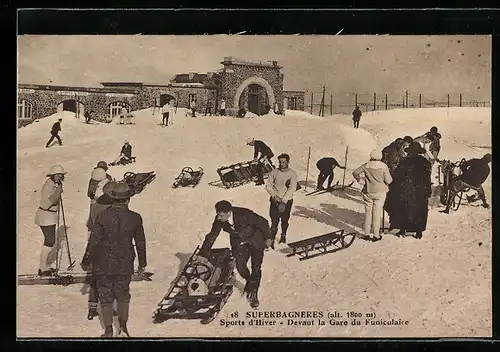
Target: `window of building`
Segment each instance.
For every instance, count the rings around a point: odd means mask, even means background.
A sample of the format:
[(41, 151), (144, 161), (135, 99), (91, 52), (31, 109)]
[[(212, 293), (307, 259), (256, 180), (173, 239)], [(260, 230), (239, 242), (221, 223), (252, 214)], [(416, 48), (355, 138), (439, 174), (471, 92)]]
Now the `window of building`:
[(288, 109), (293, 110), (297, 110), (297, 97), (292, 97), (288, 98)]
[(18, 108), (17, 115), (18, 119), (32, 119), (33, 117), (33, 105), (28, 101), (23, 99), (18, 101)]
[[(122, 109), (124, 105), (124, 103), (119, 102), (115, 102), (115, 103), (110, 104), (109, 109), (109, 117), (112, 119), (116, 116), (120, 114)], [(128, 114), (131, 110), (131, 106), (127, 104), (125, 104), (125, 107)]]
[(196, 94), (189, 94), (189, 103), (194, 100), (195, 102), (197, 101), (196, 96)]

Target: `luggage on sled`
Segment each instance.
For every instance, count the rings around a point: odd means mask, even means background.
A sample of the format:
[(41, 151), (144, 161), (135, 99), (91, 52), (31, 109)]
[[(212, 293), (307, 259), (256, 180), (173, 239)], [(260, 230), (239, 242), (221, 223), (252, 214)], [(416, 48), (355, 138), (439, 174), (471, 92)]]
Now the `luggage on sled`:
[(195, 187), (199, 184), (204, 173), (202, 168), (200, 166), (196, 172), (190, 167), (184, 167), (181, 172), (176, 178), (172, 186), (172, 188), (184, 187), (188, 186)]
[(233, 281), (235, 262), (232, 256), (229, 248), (212, 249), (208, 257), (208, 261), (203, 258), (195, 258), (199, 251), (200, 247), (198, 246), (188, 260), (184, 267), (172, 283), (170, 288), (158, 305), (158, 307), (153, 316), (153, 323), (161, 323), (170, 319), (201, 319), (201, 324), (207, 324), (213, 321), (225, 304), (232, 293), (233, 289)]
[(122, 182), (126, 182), (130, 188), (135, 193), (133, 194), (138, 194), (149, 184), (157, 177), (154, 171), (150, 172), (141, 173), (125, 172)]
[(263, 169), (264, 177), (265, 179), (267, 176), (267, 174), (275, 168), (273, 164), (267, 159), (263, 159), (262, 162), (256, 159), (254, 160), (248, 161), (234, 164), (229, 166), (224, 166), (216, 170), (223, 184), (226, 188), (230, 188), (237, 187), (255, 180), (257, 179), (258, 169), (260, 163)]

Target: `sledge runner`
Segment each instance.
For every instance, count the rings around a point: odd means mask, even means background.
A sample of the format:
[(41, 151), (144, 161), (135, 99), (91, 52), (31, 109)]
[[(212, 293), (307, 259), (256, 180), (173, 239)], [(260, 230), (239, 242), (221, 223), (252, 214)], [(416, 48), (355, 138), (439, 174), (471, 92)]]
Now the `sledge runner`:
[[(480, 199), (484, 208), (489, 208), (482, 185), (486, 180), (490, 173), (490, 169), (489, 164), (492, 160), (492, 155), (489, 152), (480, 159), (475, 158), (465, 161), (460, 167), (462, 174), (456, 177), (452, 182), (454, 195), (468, 188), (475, 190), (477, 193), (477, 197), (474, 195), (466, 198), (470, 203)], [(449, 197), (446, 208), (439, 212), (448, 213), (455, 195)]]
[(143, 272), (147, 264), (146, 255), (146, 243), (142, 217), (137, 213), (129, 210), (128, 205), (133, 193), (126, 183), (112, 182), (107, 183), (103, 188), (103, 193), (112, 200), (112, 204), (101, 212), (96, 218), (91, 231), (86, 250), (81, 263), (81, 267), (84, 271), (88, 271), (92, 263), (92, 272), (101, 304), (103, 322), (105, 327), (104, 334), (100, 337), (113, 337), (113, 302), (117, 301), (118, 318), (120, 326), (119, 335), (123, 332), (126, 336), (130, 337), (127, 326), (129, 316), (130, 292), (129, 288), (134, 269), (134, 243), (139, 263), (139, 273)]
[(132, 147), (130, 144), (129, 140), (125, 140), (121, 150), (120, 154), (116, 160), (109, 164), (112, 165), (110, 166), (116, 165), (119, 163), (123, 164), (127, 164), (132, 162), (134, 158), (132, 156)]
[(59, 135), (59, 132), (62, 130), (61, 127), (62, 118), (59, 118), (57, 122), (53, 124), (50, 134), (52, 135), (46, 144), (47, 149), (55, 138), (58, 140), (60, 146), (64, 145), (63, 144), (61, 139)]
[(288, 154), (282, 154), (278, 156), (279, 166), (277, 169), (273, 169), (270, 173), (265, 187), (270, 196), (270, 208), (269, 212), (271, 219), (271, 237), (272, 241), (271, 248), (274, 248), (274, 243), (278, 229), (278, 225), (281, 219), (281, 227), (282, 231), (279, 243), (286, 243), (286, 238), (291, 210), (293, 203), (293, 196), (297, 188), (297, 173), (289, 167), (290, 158)]
[[(252, 308), (257, 308), (259, 305), (258, 294), (261, 278), (261, 266), (263, 261), (265, 248), (269, 247), (273, 241), (270, 237), (268, 220), (263, 217), (246, 208), (237, 207), (233, 207), (231, 203), (225, 200), (221, 200), (215, 204), (216, 215), (209, 234), (207, 234), (198, 255), (208, 261), (207, 257), (221, 230), (229, 233), (232, 254), (236, 261), (236, 267), (239, 273), (246, 281), (244, 292)], [(251, 271), (249, 271), (247, 264), (250, 258), (251, 262)]]
[(66, 172), (62, 166), (55, 164), (47, 175), (48, 179), (44, 184), (40, 193), (40, 203), (35, 215), (35, 222), (41, 229), (44, 237), (44, 241), (42, 247), (40, 255), (40, 264), (38, 272), (38, 276), (52, 276), (57, 270), (49, 267), (47, 262), (50, 254), (51, 253), (56, 242), (56, 225), (58, 222), (58, 214), (61, 196), (63, 192), (62, 186)]
[(246, 142), (247, 145), (254, 147), (254, 154), (253, 159), (259, 161), (257, 172), (257, 178), (256, 185), (264, 185), (264, 172), (262, 163), (266, 160), (272, 165), (271, 159), (274, 155), (272, 151), (263, 141), (257, 140), (253, 138), (249, 138)]
[(324, 189), (323, 185), (326, 179), (327, 181), (327, 189), (331, 188), (331, 185), (334, 179), (334, 172), (335, 166), (345, 170), (345, 167), (340, 165), (335, 158), (331, 157), (325, 157), (317, 161), (316, 165), (320, 173), (318, 176), (317, 185), (316, 189), (319, 190)]
[(359, 124), (361, 116), (362, 116), (362, 112), (360, 110), (359, 106), (356, 106), (356, 107), (352, 114), (353, 116), (354, 128), (359, 128)]

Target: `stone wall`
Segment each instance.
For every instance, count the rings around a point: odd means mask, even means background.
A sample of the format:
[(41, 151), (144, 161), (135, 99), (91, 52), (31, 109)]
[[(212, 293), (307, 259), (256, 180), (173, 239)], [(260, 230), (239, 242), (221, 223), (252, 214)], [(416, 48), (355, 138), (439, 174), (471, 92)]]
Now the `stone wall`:
[(304, 111), (305, 92), (303, 91), (283, 91), (284, 98), (290, 98), (295, 97), (297, 102), (296, 110)]
[[(234, 104), (235, 96), (238, 90), (242, 85), (247, 86), (250, 84), (257, 84), (264, 86), (266, 82), (271, 87), (275, 100), (278, 104), (281, 112), (283, 111), (283, 75), (281, 74), (279, 66), (263, 65), (251, 65), (236, 63), (224, 62), (224, 69), (221, 75), (222, 89), (221, 96), (226, 100), (226, 114), (236, 116), (239, 104)], [(271, 103), (272, 98), (269, 97), (270, 105)]]
[(161, 95), (166, 94), (173, 96), (177, 101), (177, 106), (180, 108), (189, 108), (189, 94), (196, 94), (196, 109), (199, 113), (203, 114), (206, 108), (207, 102), (211, 101), (212, 113), (215, 105), (216, 94), (216, 90), (204, 87), (179, 87), (167, 85), (168, 86), (144, 86), (138, 95), (138, 99), (141, 103), (141, 109), (152, 107), (155, 99), (160, 97)]

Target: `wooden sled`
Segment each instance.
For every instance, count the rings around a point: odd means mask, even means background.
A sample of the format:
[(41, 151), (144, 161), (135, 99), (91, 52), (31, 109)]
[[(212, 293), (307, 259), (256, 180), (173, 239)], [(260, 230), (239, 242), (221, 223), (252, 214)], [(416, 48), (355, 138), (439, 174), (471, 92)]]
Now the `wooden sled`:
[[(35, 274), (21, 275), (18, 276), (18, 285), (56, 285), (67, 286), (73, 284), (85, 283), (89, 283), (92, 276), (91, 273), (83, 272), (74, 273), (72, 272), (60, 272), (52, 276), (39, 276)], [(136, 271), (132, 277), (132, 281), (152, 281), (151, 277), (155, 274), (151, 272), (144, 272), (140, 274)]]
[(200, 167), (195, 171), (190, 167), (184, 167), (181, 172), (176, 178), (173, 184), (172, 183), (172, 188), (184, 187), (189, 186), (195, 188), (199, 183), (204, 173), (202, 168)]
[[(293, 251), (286, 256), (288, 257), (298, 255), (300, 256), (299, 260), (304, 260), (328, 253), (332, 253), (350, 246), (354, 241), (355, 237), (355, 233), (344, 234), (344, 230), (338, 230), (333, 232), (287, 244)], [(333, 247), (335, 248), (328, 249), (328, 247)], [(310, 252), (316, 252), (311, 254)]]
[[(216, 170), (225, 188), (232, 188), (240, 186), (256, 180), (257, 178), (258, 165), (260, 162), (258, 159), (234, 164), (228, 166), (224, 166)], [(262, 164), (263, 170), (264, 178), (267, 178), (268, 173), (275, 168), (273, 164), (269, 161), (266, 158)]]
[(140, 173), (126, 172), (123, 177), (123, 180), (119, 182), (126, 182), (131, 189), (135, 194), (139, 194), (142, 190), (156, 178), (156, 175), (154, 171), (150, 171), (152, 172)]

